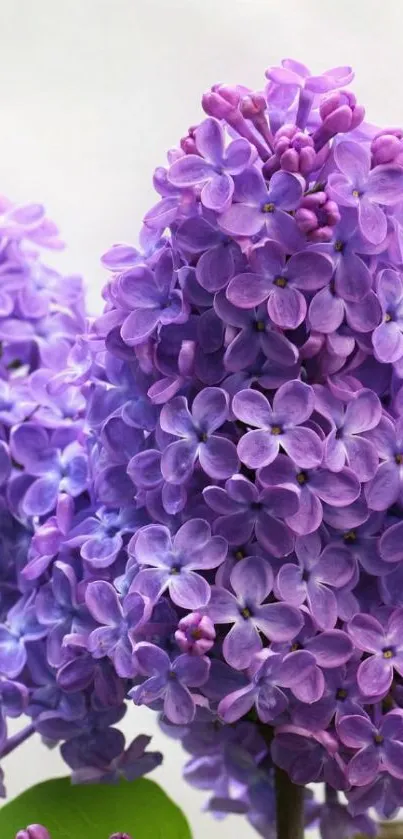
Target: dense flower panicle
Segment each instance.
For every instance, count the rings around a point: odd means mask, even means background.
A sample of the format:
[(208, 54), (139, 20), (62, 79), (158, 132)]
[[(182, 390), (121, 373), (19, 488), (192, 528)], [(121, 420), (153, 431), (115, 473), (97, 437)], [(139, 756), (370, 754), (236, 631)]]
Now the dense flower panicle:
[[(163, 731), (182, 741), (190, 756), (184, 775), (194, 786), (211, 791), (208, 808), (215, 816), (243, 813), (263, 838), (274, 836), (273, 763), (285, 770), (296, 784), (326, 783), (326, 802), (319, 806), (306, 794), (306, 824), (318, 822), (324, 839), (364, 832), (375, 835), (368, 808), (388, 818), (403, 804), (403, 678), (403, 528), (403, 133), (397, 129), (378, 130), (364, 121), (364, 109), (346, 87), (354, 77), (350, 67), (337, 67), (315, 77), (303, 64), (288, 59), (267, 70), (265, 90), (218, 84), (202, 97), (206, 117), (184, 137), (153, 176), (158, 202), (146, 213), (138, 247), (116, 243), (102, 258), (111, 275), (103, 291), (105, 310), (83, 330), (81, 301), (75, 284), (56, 314), (53, 301), (32, 326), (20, 297), (25, 286), (18, 271), (5, 271), (5, 315), (0, 319), (4, 372), (0, 393), (0, 479), (3, 486), (6, 548), (1, 564), (0, 671), (46, 741), (58, 742), (75, 781), (112, 780), (149, 771), (161, 758), (136, 740), (127, 751), (118, 724), (128, 700), (160, 712)], [(41, 301), (58, 294), (61, 287), (50, 278)], [(347, 807), (337, 799), (338, 790), (347, 793)]]

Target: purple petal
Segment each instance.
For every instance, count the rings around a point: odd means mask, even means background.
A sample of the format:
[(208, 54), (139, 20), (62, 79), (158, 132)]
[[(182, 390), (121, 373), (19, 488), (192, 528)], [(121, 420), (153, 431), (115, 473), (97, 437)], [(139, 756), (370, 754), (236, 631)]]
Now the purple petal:
[(267, 201), (272, 203), (281, 210), (292, 210), (296, 208), (301, 198), (303, 190), (299, 178), (288, 172), (280, 171), (274, 173), (271, 178), (269, 191)]
[(167, 674), (170, 668), (170, 661), (166, 652), (153, 644), (145, 642), (141, 642), (136, 647), (136, 655), (141, 672), (146, 675), (163, 675)]
[(210, 587), (206, 580), (198, 574), (192, 571), (188, 571), (171, 576), (169, 582), (169, 590), (171, 598), (174, 603), (182, 608), (193, 610), (206, 607), (210, 598)]
[(98, 623), (113, 627), (119, 625), (122, 619), (122, 611), (117, 593), (113, 586), (104, 580), (100, 580), (89, 583), (86, 592), (86, 604), (91, 614)]
[(121, 336), (124, 342), (130, 346), (135, 346), (142, 343), (152, 334), (160, 319), (160, 309), (139, 309), (131, 312), (126, 318), (121, 328)]
[(319, 628), (324, 630), (333, 628), (336, 623), (338, 614), (337, 603), (335, 596), (332, 591), (320, 583), (314, 580), (308, 583), (307, 591), (308, 597), (308, 603), (311, 614)]
[(237, 451), (240, 460), (252, 469), (256, 469), (268, 465), (274, 461), (279, 449), (279, 439), (268, 431), (264, 430), (255, 430), (246, 433), (241, 439), (238, 444)]
[(174, 185), (180, 187), (188, 187), (202, 182), (209, 178), (214, 174), (214, 170), (213, 166), (199, 155), (190, 154), (177, 159), (170, 167), (168, 175), (169, 181)]
[(224, 164), (225, 162), (225, 169), (232, 174), (236, 174), (239, 173), (248, 166), (251, 158), (252, 148), (248, 141), (242, 138), (239, 138), (231, 142), (226, 150)]
[(372, 338), (376, 358), (380, 361), (386, 363), (399, 361), (403, 354), (403, 334), (398, 324), (392, 320), (388, 322), (384, 321), (375, 329)]
[(209, 661), (204, 657), (193, 656), (189, 654), (182, 654), (174, 662), (172, 668), (179, 680), (189, 686), (196, 687), (203, 685), (207, 680), (209, 673)]
[(59, 487), (59, 477), (50, 475), (47, 477), (39, 478), (33, 482), (26, 492), (22, 502), (22, 507), (26, 516), (41, 516), (52, 511), (56, 505)]
[(259, 652), (262, 647), (262, 643), (255, 627), (251, 620), (242, 620), (234, 625), (230, 631), (226, 636), (223, 643), (223, 654), (226, 661), (233, 667), (238, 670), (244, 670), (249, 666), (255, 654)]
[(355, 436), (346, 439), (345, 444), (349, 466), (361, 482), (366, 482), (373, 478), (377, 469), (379, 460), (377, 452), (372, 443), (365, 439)]
[(367, 193), (373, 201), (389, 206), (393, 205), (401, 201), (403, 188), (403, 171), (400, 165), (378, 165), (369, 174), (367, 189)]
[(398, 466), (393, 462), (385, 462), (379, 466), (373, 479), (365, 486), (365, 495), (369, 508), (373, 510), (385, 510), (394, 503), (398, 499), (401, 487)]
[(239, 465), (238, 461), (237, 450), (234, 443), (224, 437), (214, 435), (205, 443), (200, 444), (199, 451), (199, 462), (204, 472), (210, 477), (216, 480), (223, 480), (228, 478), (236, 472)]
[(230, 247), (219, 245), (204, 252), (199, 259), (196, 268), (196, 277), (202, 288), (209, 292), (215, 292), (225, 287), (232, 276), (234, 271), (234, 261), (233, 252)]
[(386, 740), (383, 745), (383, 761), (387, 772), (388, 772), (395, 778), (403, 779), (403, 743), (398, 741)]
[(326, 285), (330, 280), (333, 273), (333, 266), (331, 261), (325, 255), (312, 251), (304, 251), (291, 256), (287, 266), (287, 276), (293, 283), (297, 287), (306, 291), (311, 291), (319, 289)]
[(220, 122), (216, 118), (209, 117), (201, 122), (195, 132), (195, 138), (197, 149), (201, 155), (218, 167), (222, 161), (224, 153), (224, 132)]
[(312, 329), (326, 334), (334, 332), (339, 327), (343, 320), (344, 314), (344, 305), (342, 300), (334, 295), (329, 288), (324, 288), (315, 294), (310, 304), (308, 316)]
[(140, 530), (137, 536), (135, 547), (135, 553), (138, 563), (159, 567), (165, 567), (168, 556), (172, 549), (171, 539), (169, 529), (161, 525), (150, 525)]
[(311, 468), (317, 466), (321, 463), (323, 455), (322, 443), (319, 437), (313, 430), (306, 428), (295, 427), (286, 432), (281, 438), (281, 444), (284, 449), (292, 460), (299, 466), (305, 468)]
[(217, 586), (212, 586), (210, 600), (205, 610), (206, 614), (210, 617), (213, 623), (231, 623), (239, 619), (240, 610), (235, 596), (225, 589)]
[(352, 329), (358, 332), (364, 333), (372, 331), (379, 323), (381, 318), (381, 308), (376, 294), (371, 290), (359, 303), (346, 302), (345, 305), (347, 322)]
[(232, 304), (243, 309), (250, 309), (261, 304), (268, 298), (272, 285), (270, 278), (256, 274), (246, 272), (233, 277), (229, 284), (227, 291), (227, 297)]
[(348, 252), (342, 255), (338, 262), (335, 275), (335, 287), (338, 295), (347, 301), (360, 302), (370, 290), (372, 285), (372, 277), (370, 271), (361, 258), (354, 253)]
[(298, 606), (302, 605), (306, 598), (306, 585), (302, 578), (302, 573), (300, 568), (296, 565), (288, 563), (280, 568), (276, 584), (280, 597), (291, 605)]
[(284, 557), (289, 555), (293, 549), (294, 545), (294, 535), (286, 524), (273, 517), (263, 510), (257, 519), (255, 527), (256, 537), (261, 546), (275, 557)]
[(359, 225), (361, 232), (366, 239), (373, 244), (377, 245), (384, 241), (387, 231), (387, 220), (384, 211), (376, 204), (372, 203), (364, 197), (359, 203)]
[(383, 560), (387, 562), (400, 562), (403, 558), (403, 522), (399, 522), (390, 527), (382, 534), (379, 545), (380, 554)]
[(297, 636), (301, 629), (303, 624), (303, 618), (299, 610), (287, 604), (277, 602), (261, 606), (255, 613), (255, 621), (261, 632), (270, 640), (276, 642), (281, 642), (291, 640)]
[(353, 617), (348, 626), (348, 631), (356, 646), (361, 650), (375, 653), (381, 651), (386, 642), (382, 626), (377, 619), (372, 616), (363, 614), (358, 614)]
[(252, 709), (255, 699), (255, 693), (254, 688), (250, 686), (246, 686), (225, 696), (221, 701), (218, 707), (218, 714), (226, 722), (230, 724), (235, 722), (245, 715)]
[(305, 642), (304, 647), (314, 655), (319, 666), (325, 668), (332, 668), (340, 666), (346, 663), (353, 653), (353, 645), (346, 633), (339, 630), (329, 630), (319, 634)]
[(305, 298), (298, 289), (293, 288), (288, 285), (283, 288), (275, 288), (268, 301), (268, 312), (274, 323), (284, 329), (296, 329), (303, 321), (307, 310)]
[(197, 457), (199, 447), (197, 441), (191, 440), (181, 440), (172, 443), (164, 450), (161, 461), (161, 469), (163, 477), (169, 482), (175, 484), (182, 484), (189, 478), (193, 471), (194, 464)]
[(386, 695), (390, 688), (393, 678), (393, 667), (388, 660), (376, 656), (372, 656), (361, 662), (357, 675), (357, 680), (360, 691), (366, 696), (375, 696)]
[(231, 585), (238, 597), (249, 604), (255, 603), (259, 604), (263, 602), (272, 590), (273, 582), (273, 575), (270, 565), (263, 559), (259, 557), (248, 557), (236, 564), (231, 574)]
[(218, 222), (221, 229), (233, 236), (253, 236), (260, 232), (265, 220), (264, 215), (258, 207), (250, 206), (246, 204), (239, 203), (233, 204), (219, 216)]
[(270, 429), (272, 421), (272, 410), (270, 404), (264, 395), (258, 391), (249, 389), (241, 391), (235, 395), (232, 404), (232, 409), (238, 419), (239, 419), (247, 425), (253, 426), (259, 428)]
[(374, 743), (354, 755), (350, 761), (347, 768), (347, 774), (349, 782), (355, 786), (364, 786), (372, 782), (376, 777), (379, 771), (380, 763), (380, 755)]
[(300, 496), (300, 502), (298, 512), (291, 516), (287, 517), (286, 521), (295, 533), (301, 535), (305, 535), (314, 532), (321, 524), (323, 513), (321, 502), (317, 496), (307, 488), (303, 487)]
[(224, 423), (228, 416), (228, 395), (223, 389), (216, 387), (208, 387), (203, 390), (195, 397), (192, 407), (192, 414), (195, 422), (201, 430), (211, 432), (216, 430)]
[(313, 472), (310, 478), (310, 484), (314, 492), (326, 503), (341, 507), (346, 506), (356, 500), (360, 493), (360, 484), (357, 478), (351, 470), (345, 469), (337, 473), (331, 473), (322, 469)]
[(335, 160), (338, 167), (352, 182), (360, 184), (365, 182), (370, 172), (371, 161), (369, 152), (366, 147), (350, 140), (343, 140), (335, 146), (334, 153)]
[(201, 200), (204, 206), (218, 213), (223, 212), (230, 202), (233, 194), (234, 188), (233, 181), (229, 174), (224, 173), (214, 175), (204, 186), (201, 193)]
[(298, 380), (294, 380), (285, 384), (280, 387), (274, 397), (273, 404), (273, 412), (280, 421), (286, 423), (287, 427), (301, 424), (309, 418), (314, 408), (314, 392), (311, 387)]
[(348, 716), (343, 716), (339, 721), (337, 725), (337, 731), (343, 744), (354, 749), (359, 749), (372, 744), (376, 730), (372, 722), (365, 715), (352, 715)]

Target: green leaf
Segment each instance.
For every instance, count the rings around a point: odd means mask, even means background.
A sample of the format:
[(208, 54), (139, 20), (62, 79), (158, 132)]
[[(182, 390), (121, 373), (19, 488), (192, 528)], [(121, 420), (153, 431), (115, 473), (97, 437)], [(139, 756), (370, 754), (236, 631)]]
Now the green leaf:
[(14, 839), (16, 832), (32, 823), (38, 823), (47, 827), (53, 839), (108, 839), (111, 834), (118, 831), (127, 832), (135, 839), (191, 839), (189, 827), (183, 814), (158, 785), (149, 780), (141, 779), (131, 783), (123, 781), (117, 785), (81, 785), (73, 786), (68, 778), (49, 780), (33, 787), (0, 808), (0, 839)]

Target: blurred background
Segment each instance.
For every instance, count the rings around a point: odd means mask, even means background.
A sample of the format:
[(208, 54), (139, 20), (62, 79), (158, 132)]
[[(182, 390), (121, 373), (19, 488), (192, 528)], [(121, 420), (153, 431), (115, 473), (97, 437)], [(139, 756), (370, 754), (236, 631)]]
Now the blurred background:
[[(50, 217), (59, 224), (68, 247), (64, 253), (51, 256), (48, 261), (68, 271), (85, 275), (90, 310), (101, 309), (100, 293), (105, 277), (98, 258), (114, 241), (135, 242), (144, 212), (155, 201), (151, 183), (154, 166), (164, 163), (165, 153), (201, 117), (200, 94), (216, 81), (261, 86), (265, 68), (287, 56), (301, 60), (317, 72), (336, 65), (352, 64), (356, 72), (354, 91), (367, 108), (368, 121), (384, 125), (403, 124), (403, 101), (401, 96), (403, 0), (197, 0), (29, 0), (0, 0), (0, 192), (17, 202), (39, 201), (45, 204)], [(183, 808), (191, 824), (194, 839), (232, 839), (236, 833), (246, 839), (258, 836), (248, 825), (232, 817), (219, 824), (200, 811), (205, 797), (182, 782), (181, 771), (185, 758), (179, 745), (160, 734), (150, 711), (131, 708), (123, 728), (131, 735), (140, 730), (155, 735), (153, 745), (165, 753), (165, 763), (154, 776)], [(13, 796), (29, 785), (65, 771), (56, 751), (48, 752), (37, 737), (4, 761), (9, 795)]]

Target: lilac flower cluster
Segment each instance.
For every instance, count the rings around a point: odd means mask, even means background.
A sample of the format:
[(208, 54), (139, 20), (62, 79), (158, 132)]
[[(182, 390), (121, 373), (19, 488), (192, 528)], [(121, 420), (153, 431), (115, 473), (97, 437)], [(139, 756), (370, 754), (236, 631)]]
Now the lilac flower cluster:
[[(123, 775), (130, 778), (146, 773), (160, 763), (161, 755), (145, 751), (150, 739), (141, 734), (126, 750), (124, 736), (113, 726), (124, 714), (125, 685), (111, 663), (91, 655), (79, 641), (98, 626), (85, 604), (85, 588), (95, 574), (81, 557), (77, 543), (90, 553), (99, 538), (107, 554), (109, 544), (103, 533), (124, 530), (124, 519), (106, 512), (90, 518), (93, 507), (89, 464), (88, 431), (85, 414), (90, 386), (87, 382), (87, 345), (75, 339), (86, 331), (83, 283), (78, 276), (63, 276), (42, 263), (39, 247), (61, 248), (57, 227), (48, 220), (41, 205), (15, 206), (2, 198), (0, 202), (0, 659), (0, 757), (4, 757), (37, 730), (49, 744), (63, 741), (63, 754), (76, 780), (91, 781), (101, 777), (113, 782)], [(27, 725), (8, 737), (7, 717), (28, 716)], [(69, 636), (75, 639), (67, 655), (64, 648)], [(111, 549), (118, 553), (120, 537), (116, 536)], [(37, 836), (31, 827), (23, 836)], [(77, 536), (80, 532), (88, 535), (83, 541)], [(72, 547), (65, 543), (69, 534)], [(133, 609), (127, 616), (134, 621)]]
[[(127, 751), (115, 725), (123, 714), (125, 698), (159, 712), (164, 730), (181, 741), (191, 756), (184, 773), (189, 782), (210, 792), (209, 809), (216, 815), (244, 813), (262, 837), (272, 837), (275, 818), (273, 766), (284, 770), (295, 784), (326, 783), (326, 801), (322, 807), (305, 793), (306, 824), (319, 820), (323, 839), (359, 833), (375, 834), (367, 809), (389, 818), (403, 802), (403, 284), (403, 133), (395, 129), (379, 130), (364, 122), (364, 110), (346, 87), (354, 76), (347, 66), (315, 76), (302, 64), (288, 60), (268, 69), (265, 90), (256, 92), (242, 86), (216, 85), (202, 98), (206, 118), (186, 135), (153, 177), (159, 200), (146, 214), (138, 248), (117, 243), (102, 258), (111, 275), (103, 293), (106, 307), (58, 367), (33, 374), (40, 409), (14, 418), (1, 457), (12, 519), (35, 530), (27, 556), (24, 552), (15, 588), (7, 591), (0, 636), (0, 670), (4, 678), (28, 686), (28, 710), (34, 726), (48, 741), (63, 741), (61, 751), (76, 781), (113, 780), (148, 772), (161, 758), (145, 751), (147, 738), (138, 738)], [(73, 417), (59, 406), (58, 421), (46, 424), (52, 405), (80, 405)], [(338, 790), (347, 793), (347, 807), (338, 798)]]
[[(51, 835), (47, 829), (41, 825), (37, 824), (33, 824), (24, 829), (19, 831), (16, 835), (15, 839), (52, 839)], [(120, 833), (115, 833), (108, 838), (110, 839), (131, 839), (130, 834), (118, 832)]]
[[(192, 784), (211, 791), (209, 807), (215, 814), (244, 812), (263, 837), (273, 835), (272, 764), (286, 771), (294, 784), (327, 783), (327, 796), (322, 810), (306, 796), (306, 820), (319, 819), (324, 839), (331, 837), (336, 819), (342, 835), (374, 830), (366, 812), (371, 805), (388, 818), (403, 802), (403, 605), (401, 560), (403, 527), (403, 289), (402, 280), (403, 180), (402, 133), (391, 129), (381, 131), (364, 122), (364, 110), (345, 86), (354, 78), (350, 68), (336, 68), (316, 77), (300, 63), (288, 60), (267, 70), (266, 89), (256, 92), (240, 86), (216, 85), (201, 100), (207, 117), (191, 129), (153, 177), (159, 200), (145, 216), (140, 249), (117, 243), (102, 258), (112, 275), (104, 290), (105, 312), (93, 323), (88, 340), (94, 365), (104, 363), (104, 377), (93, 371), (89, 421), (94, 431), (92, 462), (96, 497), (117, 521), (137, 517), (106, 541), (92, 538), (80, 552), (97, 579), (86, 590), (86, 605), (99, 626), (82, 642), (91, 655), (108, 657), (118, 674), (134, 680), (128, 697), (161, 712), (164, 727), (192, 754), (184, 774)], [(348, 809), (337, 799), (337, 790), (347, 793)], [(123, 573), (117, 549), (125, 554)]]

